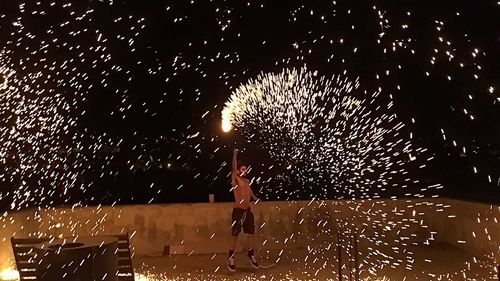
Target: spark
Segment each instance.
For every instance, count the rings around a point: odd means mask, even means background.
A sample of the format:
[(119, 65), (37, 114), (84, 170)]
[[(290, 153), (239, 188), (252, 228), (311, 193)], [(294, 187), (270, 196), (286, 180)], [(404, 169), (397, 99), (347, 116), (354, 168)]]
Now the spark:
[[(400, 137), (400, 131), (406, 127), (398, 121), (395, 115), (370, 106), (371, 100), (377, 98), (381, 92), (365, 93), (359, 89), (360, 84), (358, 80), (352, 81), (342, 76), (320, 77), (304, 68), (298, 69), (286, 69), (279, 73), (262, 74), (237, 88), (226, 103), (222, 113), (222, 127), (237, 129), (249, 139), (262, 145), (275, 161), (291, 169), (291, 173), (298, 175), (302, 182), (301, 186), (311, 186), (310, 179), (317, 178), (319, 186), (329, 185), (332, 192), (342, 197), (355, 192), (363, 197), (373, 193), (376, 186), (383, 188), (387, 183), (385, 176), (394, 171), (403, 169), (407, 162), (412, 162), (420, 154), (420, 150), (412, 146), (411, 137), (404, 139)], [(309, 192), (319, 193), (317, 189), (310, 188)], [(398, 155), (408, 155), (403, 159), (399, 159)], [(385, 110), (392, 106), (388, 103)]]

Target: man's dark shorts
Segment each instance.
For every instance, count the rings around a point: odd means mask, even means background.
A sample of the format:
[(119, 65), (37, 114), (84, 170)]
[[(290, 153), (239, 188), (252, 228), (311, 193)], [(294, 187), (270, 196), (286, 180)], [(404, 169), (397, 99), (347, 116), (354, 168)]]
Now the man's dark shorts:
[(238, 236), (241, 231), (241, 228), (243, 228), (244, 233), (250, 234), (254, 234), (255, 232), (254, 220), (254, 216), (251, 210), (252, 209), (245, 209), (233, 208), (232, 215), (232, 235), (234, 236)]

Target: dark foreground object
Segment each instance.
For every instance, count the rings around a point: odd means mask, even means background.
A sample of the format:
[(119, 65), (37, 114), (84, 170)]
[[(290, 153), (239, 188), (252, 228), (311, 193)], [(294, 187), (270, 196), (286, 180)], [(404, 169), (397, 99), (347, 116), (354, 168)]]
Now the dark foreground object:
[(71, 281), (86, 281), (90, 280), (117, 281), (118, 263), (118, 257), (116, 254), (118, 246), (118, 237), (102, 236), (100, 237), (88, 237), (75, 239), (53, 240), (42, 243), (36, 246), (36, 256), (39, 257), (40, 262), (37, 267), (38, 276), (37, 280), (44, 281), (64, 280)]
[(28, 280), (47, 280), (90, 281), (94, 280), (109, 281), (135, 281), (132, 264), (129, 243), (128, 234), (122, 235), (111, 235), (60, 239), (38, 238), (11, 238), (17, 269), (19, 272), (21, 281)]

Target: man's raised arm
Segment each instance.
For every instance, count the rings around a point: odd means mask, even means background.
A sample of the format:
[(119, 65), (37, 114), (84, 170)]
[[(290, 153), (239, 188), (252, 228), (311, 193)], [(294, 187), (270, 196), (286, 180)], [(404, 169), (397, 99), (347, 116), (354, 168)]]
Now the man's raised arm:
[(237, 155), (238, 151), (237, 149), (233, 149), (232, 164), (232, 180), (235, 181), (236, 181), (238, 175), (237, 162)]

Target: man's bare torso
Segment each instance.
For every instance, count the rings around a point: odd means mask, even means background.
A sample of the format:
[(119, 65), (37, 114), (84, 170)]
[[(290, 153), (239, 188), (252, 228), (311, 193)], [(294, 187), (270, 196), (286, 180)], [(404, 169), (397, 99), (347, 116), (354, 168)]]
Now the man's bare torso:
[(233, 186), (233, 190), (235, 198), (235, 202), (234, 206), (235, 208), (246, 209), (250, 208), (251, 193), (250, 180), (244, 177), (237, 176), (235, 182), (234, 180), (232, 184)]

